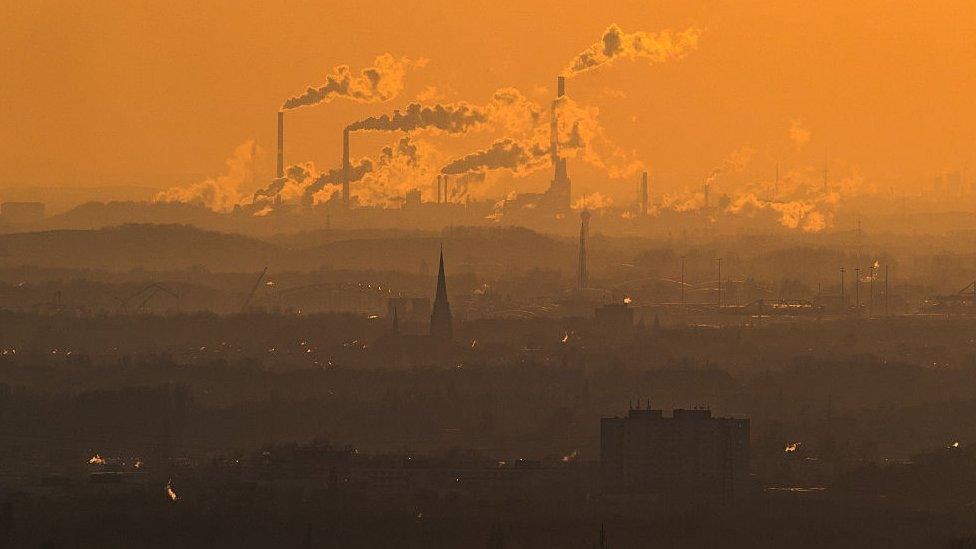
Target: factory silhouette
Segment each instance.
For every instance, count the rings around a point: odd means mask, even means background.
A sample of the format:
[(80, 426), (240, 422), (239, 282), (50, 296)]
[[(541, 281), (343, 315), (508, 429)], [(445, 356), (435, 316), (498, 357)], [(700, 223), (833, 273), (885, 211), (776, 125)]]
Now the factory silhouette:
[[(550, 130), (549, 161), (553, 168), (553, 177), (547, 190), (542, 194), (522, 193), (509, 207), (514, 209), (523, 208), (539, 208), (539, 212), (570, 212), (572, 204), (572, 184), (568, 174), (566, 157), (560, 155), (559, 146), (559, 120), (557, 109), (559, 103), (566, 95), (566, 77), (561, 75), (557, 77), (557, 92), (550, 109)], [(355, 204), (351, 189), (355, 179), (350, 158), (350, 136), (355, 127), (347, 126), (342, 129), (341, 150), (341, 169), (338, 178), (341, 189), (337, 203), (344, 208), (350, 208)], [(277, 111), (276, 182), (272, 183), (272, 187), (280, 187), (286, 178), (285, 151), (285, 111)], [(439, 173), (436, 177), (436, 196), (435, 203), (442, 204), (454, 201), (461, 193), (451, 189), (451, 178), (449, 173)], [(416, 206), (420, 203), (420, 189), (413, 189), (407, 192), (404, 203)], [(647, 210), (647, 172), (642, 175), (640, 194), (645, 214)], [(260, 204), (256, 202), (253, 207), (260, 208)], [(471, 219), (478, 219), (472, 215)]]

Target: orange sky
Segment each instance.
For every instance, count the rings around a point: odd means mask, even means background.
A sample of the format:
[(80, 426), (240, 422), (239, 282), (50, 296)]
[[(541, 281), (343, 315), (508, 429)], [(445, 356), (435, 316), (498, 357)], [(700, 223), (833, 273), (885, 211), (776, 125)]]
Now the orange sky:
[[(336, 166), (341, 127), (352, 120), (402, 107), (430, 86), (447, 101), (487, 102), (495, 89), (511, 85), (545, 106), (553, 91), (554, 76), (613, 22), (629, 32), (700, 27), (699, 49), (680, 60), (657, 65), (625, 60), (571, 79), (568, 93), (582, 104), (600, 107), (600, 120), (613, 142), (649, 166), (658, 190), (696, 184), (733, 152), (749, 146), (755, 152), (748, 177), (770, 174), (777, 159), (786, 170), (819, 167), (826, 146), (837, 174), (857, 168), (878, 186), (920, 189), (938, 171), (966, 169), (970, 181), (976, 173), (976, 4), (971, 0), (947, 0), (930, 7), (914, 2), (615, 2), (614, 7), (593, 9), (590, 2), (528, 3), (524, 2), (182, 2), (33, 2), (9, 4), (0, 16), (0, 117), (0, 186), (131, 184), (164, 187), (223, 173), (226, 156), (248, 138), (273, 152), (275, 112), (285, 99), (322, 80), (331, 67), (345, 63), (358, 70), (383, 53), (430, 59), (426, 67), (409, 72), (403, 94), (387, 103), (361, 104), (341, 100), (289, 112), (287, 160), (313, 160), (320, 167)], [(576, 161), (569, 167), (578, 190), (630, 196), (636, 180), (616, 181)], [(488, 140), (440, 139), (449, 157), (483, 147)], [(503, 181), (499, 188), (543, 189), (550, 174), (543, 171), (519, 182)], [(372, 154), (394, 136), (357, 137), (355, 155)], [(798, 149), (790, 139), (791, 123), (809, 133), (809, 141)], [(274, 158), (266, 154), (260, 166), (270, 177)]]

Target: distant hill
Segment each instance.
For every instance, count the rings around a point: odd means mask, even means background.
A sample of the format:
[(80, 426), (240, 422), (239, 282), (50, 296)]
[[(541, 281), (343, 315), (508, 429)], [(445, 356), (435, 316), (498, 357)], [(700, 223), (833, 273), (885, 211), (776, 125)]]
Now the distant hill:
[(433, 272), (436, 268), (439, 247), (443, 244), (449, 270), (453, 272), (472, 271), (488, 276), (537, 268), (559, 267), (571, 271), (575, 263), (576, 246), (570, 239), (560, 239), (522, 228), (474, 228), (462, 227), (445, 229), (440, 235), (424, 234), (387, 235), (334, 241), (302, 250), (299, 257), (293, 257), (293, 264), (303, 269), (334, 268), (361, 270), (394, 270), (417, 273), (425, 263), (427, 270)]
[[(450, 275), (474, 272), (489, 277), (541, 269), (556, 269), (570, 276), (576, 272), (578, 252), (576, 238), (552, 236), (516, 227), (453, 227), (437, 232), (384, 230), (318, 231), (276, 236), (267, 241), (239, 234), (203, 229), (191, 225), (127, 223), (112, 227), (89, 229), (63, 229), (0, 234), (0, 267), (13, 268), (24, 266), (65, 269), (172, 271), (198, 267), (217, 273), (258, 272), (266, 265), (274, 272), (291, 271), (308, 272), (321, 270), (396, 271), (412, 274), (436, 273), (438, 250), (443, 245)], [(629, 260), (640, 246), (629, 240), (608, 240), (595, 235), (590, 256), (593, 264)]]
[(203, 230), (185, 225), (162, 225), (128, 224), (117, 227), (93, 230), (58, 230), (0, 235), (0, 265), (11, 267), (26, 265), (53, 268), (96, 269), (121, 271), (139, 268), (150, 270), (171, 270), (199, 266), (214, 272), (236, 272), (259, 271), (266, 265), (280, 260), (280, 248), (272, 244), (243, 236)]
[(33, 201), (45, 203), (48, 215), (60, 214), (82, 204), (93, 201), (149, 201), (160, 190), (153, 187), (130, 185), (105, 185), (101, 186), (7, 186), (0, 188), (0, 201)]
[(42, 226), (46, 229), (96, 229), (127, 224), (182, 224), (211, 229), (221, 229), (227, 222), (226, 217), (198, 204), (176, 203), (156, 203), (144, 201), (112, 201), (110, 202), (89, 202), (78, 206), (66, 212), (52, 216), (44, 221)]

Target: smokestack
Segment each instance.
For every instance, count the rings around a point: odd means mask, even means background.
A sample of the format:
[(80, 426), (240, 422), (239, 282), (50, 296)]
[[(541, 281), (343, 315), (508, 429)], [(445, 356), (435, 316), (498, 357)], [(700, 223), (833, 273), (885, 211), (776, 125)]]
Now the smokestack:
[(550, 158), (555, 172), (549, 188), (546, 194), (554, 201), (552, 202), (558, 209), (569, 209), (571, 205), (571, 184), (567, 172), (566, 159), (560, 157), (558, 150), (558, 121), (557, 108), (559, 101), (565, 94), (565, 76), (557, 76), (557, 98), (552, 102), (550, 126)]
[(643, 171), (641, 178), (640, 191), (638, 200), (640, 215), (646, 215), (648, 211), (648, 175), (647, 171)]
[(349, 147), (349, 142), (350, 132), (348, 128), (343, 130), (342, 145), (342, 197), (344, 205), (348, 206), (350, 202), (350, 170)]
[(276, 177), (280, 179), (284, 177), (283, 141), (284, 139), (284, 111), (278, 111), (277, 116), (277, 164)]
[(435, 203), (439, 203), (440, 201), (441, 185), (441, 174), (437, 174), (436, 179), (436, 194)]
[(447, 174), (443, 174), (443, 187), (444, 201), (445, 203), (449, 202), (449, 191), (448, 193), (449, 185), (449, 179)]

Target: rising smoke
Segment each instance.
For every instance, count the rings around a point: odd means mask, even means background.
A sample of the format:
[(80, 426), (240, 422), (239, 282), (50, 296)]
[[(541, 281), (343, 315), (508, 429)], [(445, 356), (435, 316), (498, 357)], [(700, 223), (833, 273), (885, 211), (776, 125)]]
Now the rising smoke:
[(369, 117), (346, 126), (349, 131), (359, 131), (363, 130), (378, 131), (395, 131), (410, 132), (422, 129), (437, 129), (448, 133), (457, 134), (464, 133), (486, 122), (487, 118), (483, 109), (463, 103), (427, 106), (415, 103), (408, 106), (404, 111), (396, 110), (391, 114)]
[[(751, 147), (744, 147), (729, 155), (719, 167), (712, 171), (706, 181), (713, 185), (711, 189), (713, 197), (721, 191), (723, 199), (712, 198), (706, 206), (704, 192), (696, 191), (663, 195), (656, 213), (666, 210), (681, 212), (710, 212), (720, 210), (726, 214), (752, 216), (770, 215), (782, 227), (813, 233), (819, 232), (831, 226), (837, 208), (844, 200), (875, 191), (865, 184), (859, 172), (855, 170), (848, 176), (832, 182), (825, 189), (819, 171), (811, 166), (801, 169), (790, 169), (784, 177), (776, 182), (751, 178), (733, 187), (726, 177), (742, 173), (752, 162), (753, 155)], [(789, 138), (793, 141), (792, 131)]]
[(562, 73), (566, 76), (573, 76), (611, 63), (619, 59), (642, 59), (652, 63), (661, 63), (674, 59), (679, 59), (696, 49), (701, 32), (698, 28), (693, 27), (680, 32), (666, 30), (654, 33), (642, 32), (626, 33), (616, 24), (611, 24), (600, 39), (575, 57)]
[[(370, 169), (352, 175), (356, 184), (355, 199), (360, 205), (386, 207), (400, 205), (406, 192), (417, 186), (416, 182), (432, 179), (431, 162), (427, 161), (427, 157), (437, 153), (429, 143), (407, 135), (398, 139), (394, 144), (384, 147), (375, 161), (369, 161)], [(319, 204), (337, 198), (338, 186), (325, 186), (321, 189), (316, 189), (317, 185), (308, 188), (306, 194), (311, 197), (313, 204)]]
[(496, 91), (487, 105), (475, 105), (463, 102), (428, 105), (413, 103), (409, 105), (402, 111), (398, 109), (392, 113), (369, 117), (355, 122), (347, 126), (348, 131), (391, 131), (412, 132), (432, 129), (456, 135), (478, 130), (489, 129), (515, 130), (538, 122), (542, 115), (542, 108), (529, 100), (516, 88), (503, 88)]
[(537, 143), (523, 143), (511, 138), (505, 138), (494, 142), (490, 147), (453, 160), (441, 169), (442, 174), (462, 174), (470, 172), (483, 172), (487, 170), (507, 169), (518, 175), (526, 175), (533, 172), (539, 168), (549, 165), (548, 148)]
[[(551, 129), (549, 121), (541, 115), (541, 108), (527, 101), (518, 93), (519, 99), (506, 103), (514, 107), (505, 111), (497, 111), (492, 118), (509, 136), (496, 140), (487, 148), (473, 152), (448, 162), (440, 171), (446, 174), (457, 174), (482, 171), (506, 170), (520, 178), (551, 167), (550, 147)], [(558, 121), (557, 133), (559, 144), (559, 156), (566, 158), (578, 158), (605, 171), (613, 178), (631, 175), (641, 168), (642, 164), (636, 161), (612, 142), (599, 122), (599, 109), (595, 107), (582, 107), (566, 95), (554, 102)]]
[(403, 89), (406, 74), (410, 69), (424, 67), (427, 59), (413, 60), (406, 58), (396, 58), (388, 53), (377, 57), (372, 66), (363, 69), (356, 75), (348, 65), (341, 65), (334, 67), (332, 73), (327, 75), (325, 84), (313, 87), (308, 87), (304, 93), (290, 98), (283, 104), (282, 109), (292, 109), (331, 101), (336, 98), (346, 98), (357, 102), (370, 103), (386, 101), (396, 97)]
[(217, 212), (228, 212), (248, 198), (240, 189), (245, 185), (253, 181), (255, 163), (258, 153), (258, 148), (253, 140), (248, 140), (236, 148), (231, 156), (226, 160), (227, 170), (225, 174), (214, 178), (210, 178), (187, 187), (174, 187), (157, 193), (154, 197), (154, 202), (172, 202), (195, 203), (203, 205)]

